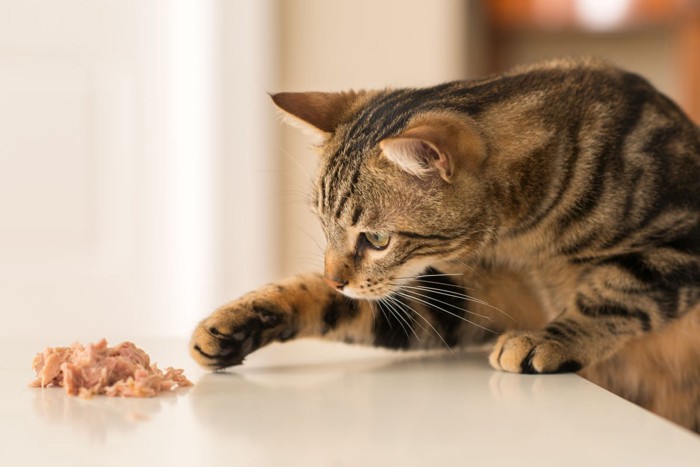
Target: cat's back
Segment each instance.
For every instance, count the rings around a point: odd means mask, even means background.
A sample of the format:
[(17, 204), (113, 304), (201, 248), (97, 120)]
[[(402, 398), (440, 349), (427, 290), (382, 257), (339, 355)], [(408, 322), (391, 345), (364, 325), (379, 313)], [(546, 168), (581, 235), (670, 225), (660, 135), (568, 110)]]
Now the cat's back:
[(466, 112), (473, 116), (492, 111), (504, 106), (529, 108), (537, 111), (542, 118), (549, 118), (549, 124), (564, 125), (597, 112), (601, 118), (611, 115), (617, 115), (631, 126), (636, 123), (641, 112), (654, 113), (661, 118), (672, 119), (674, 125), (688, 132), (687, 137), (699, 141), (700, 137), (699, 129), (672, 100), (667, 97), (640, 75), (620, 68), (604, 60), (592, 57), (554, 59), (517, 67), (505, 73), (478, 80), (461, 82), (460, 89)]
[(463, 83), (463, 111), (477, 122), (488, 139), (491, 152), (486, 162), (486, 175), (500, 191), (508, 217), (498, 251), (511, 244), (506, 257), (521, 255), (528, 263), (536, 250), (546, 257), (561, 256), (572, 262), (668, 245), (700, 255), (700, 130), (674, 103), (641, 77), (596, 59), (564, 59), (537, 63), (486, 80)]

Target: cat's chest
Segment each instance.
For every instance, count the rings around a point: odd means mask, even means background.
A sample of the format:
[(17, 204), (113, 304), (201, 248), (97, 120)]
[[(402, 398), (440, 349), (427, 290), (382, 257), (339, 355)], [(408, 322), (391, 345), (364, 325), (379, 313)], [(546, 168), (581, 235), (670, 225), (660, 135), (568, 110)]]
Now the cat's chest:
[(495, 242), (484, 248), (478, 255), (478, 261), (487, 267), (504, 268), (517, 271), (530, 272), (549, 271), (553, 269), (560, 269), (566, 266), (565, 262), (558, 258), (552, 244), (540, 235), (532, 234), (513, 237), (503, 235)]
[(493, 245), (485, 250), (481, 255), (479, 263), (485, 268), (495, 273), (504, 270), (520, 276), (540, 302), (544, 312), (550, 319), (559, 314), (575, 300), (577, 286), (581, 273), (581, 267), (573, 264), (554, 254), (546, 248), (533, 242), (529, 243), (521, 241), (507, 240)]

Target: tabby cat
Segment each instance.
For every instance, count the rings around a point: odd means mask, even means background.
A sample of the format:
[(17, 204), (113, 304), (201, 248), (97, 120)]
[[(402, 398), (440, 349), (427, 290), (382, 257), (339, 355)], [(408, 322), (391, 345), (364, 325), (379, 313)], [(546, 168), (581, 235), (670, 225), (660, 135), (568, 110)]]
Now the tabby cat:
[(398, 349), (452, 347), (495, 342), (489, 361), (498, 370), (520, 373), (576, 372), (614, 392), (695, 431), (700, 431), (700, 129), (671, 101), (641, 77), (593, 59), (548, 61), (481, 80), (452, 82), (429, 88), (332, 93), (279, 93), (271, 98), (293, 121), (322, 135), (320, 167), (312, 195), (312, 207), (320, 219), (327, 241), (324, 273), (301, 275), (262, 288), (220, 308), (199, 324), (192, 337), (191, 354), (204, 367), (217, 369), (240, 364), (246, 355), (269, 343), (303, 337), (317, 337)]

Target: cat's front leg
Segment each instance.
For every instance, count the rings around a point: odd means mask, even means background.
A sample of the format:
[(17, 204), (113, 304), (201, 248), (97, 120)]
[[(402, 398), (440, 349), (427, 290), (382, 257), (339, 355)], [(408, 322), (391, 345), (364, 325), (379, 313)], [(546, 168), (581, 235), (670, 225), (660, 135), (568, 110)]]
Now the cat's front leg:
[(218, 369), (240, 364), (248, 354), (272, 342), (283, 341), (298, 337), (326, 337), (337, 340), (350, 340), (354, 342), (372, 344), (372, 313), (367, 302), (351, 300), (327, 286), (320, 274), (305, 274), (263, 287), (221, 307), (201, 322), (194, 331), (190, 345), (190, 353), (199, 364), (210, 369)]
[(624, 257), (612, 258), (586, 271), (581, 278), (578, 287), (569, 307), (541, 331), (510, 331), (500, 336), (490, 356), (490, 365), (501, 370), (519, 373), (552, 373), (577, 371), (586, 366), (609, 357), (631, 339), (659, 329), (668, 321), (684, 313), (693, 304), (678, 300), (681, 295), (695, 296), (682, 289), (677, 279), (661, 273), (657, 274), (647, 265), (647, 270), (642, 270), (640, 264), (645, 264), (641, 259), (630, 260), (631, 254)]

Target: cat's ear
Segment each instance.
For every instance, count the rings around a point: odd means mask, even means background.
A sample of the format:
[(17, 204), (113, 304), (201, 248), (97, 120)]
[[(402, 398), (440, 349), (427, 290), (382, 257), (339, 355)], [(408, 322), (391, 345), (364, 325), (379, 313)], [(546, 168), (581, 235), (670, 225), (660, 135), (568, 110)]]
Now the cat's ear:
[(333, 132), (346, 116), (349, 110), (358, 98), (358, 93), (352, 91), (348, 92), (284, 92), (271, 95), (273, 101), (284, 113), (288, 118), (289, 123), (315, 135), (327, 136)]
[(423, 118), (398, 136), (386, 138), (380, 142), (380, 147), (384, 156), (407, 173), (423, 178), (439, 175), (445, 182), (452, 183), (455, 171), (465, 167), (476, 168), (484, 155), (484, 146), (481, 139), (471, 125), (464, 121), (462, 117), (439, 116)]
[(384, 139), (380, 143), (380, 147), (387, 158), (405, 171), (420, 178), (424, 178), (437, 171), (444, 180), (449, 181), (453, 173), (453, 169), (450, 157), (433, 142), (434, 138), (428, 138), (418, 135), (428, 128), (416, 128), (417, 132), (407, 132), (403, 135)]

